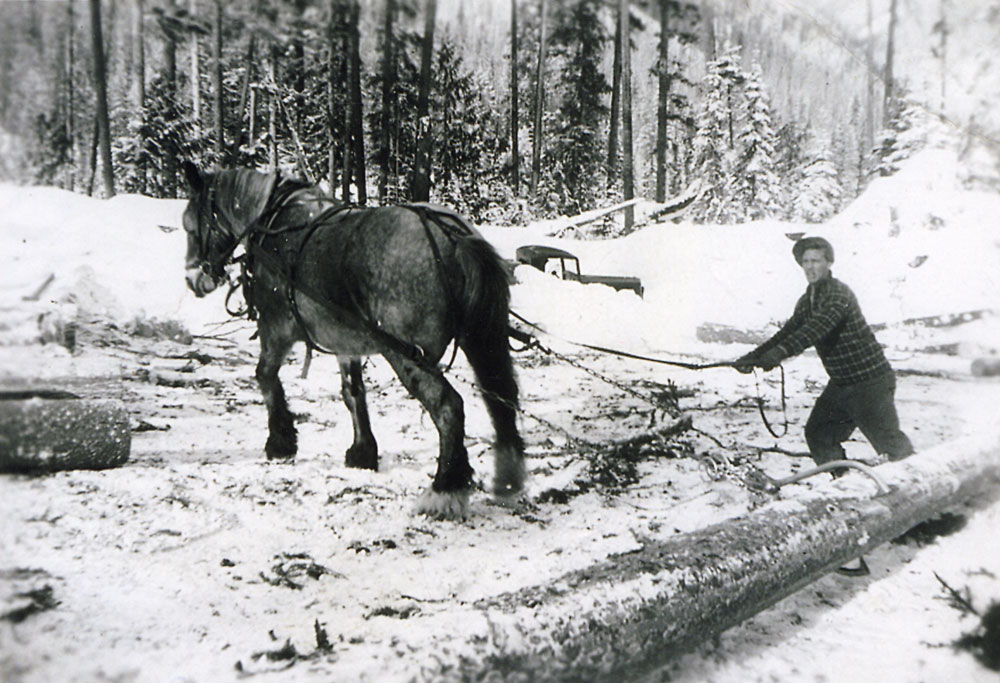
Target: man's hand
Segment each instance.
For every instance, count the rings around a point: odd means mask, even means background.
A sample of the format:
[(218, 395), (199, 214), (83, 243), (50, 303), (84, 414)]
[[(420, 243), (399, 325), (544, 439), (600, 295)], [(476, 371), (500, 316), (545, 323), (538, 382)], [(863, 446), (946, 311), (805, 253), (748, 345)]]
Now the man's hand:
[(783, 354), (777, 349), (770, 349), (754, 361), (755, 365), (762, 368), (765, 371), (770, 371), (779, 365), (783, 359)]
[(743, 355), (732, 363), (733, 367), (742, 374), (747, 374), (751, 373), (757, 361), (756, 357), (753, 352)]

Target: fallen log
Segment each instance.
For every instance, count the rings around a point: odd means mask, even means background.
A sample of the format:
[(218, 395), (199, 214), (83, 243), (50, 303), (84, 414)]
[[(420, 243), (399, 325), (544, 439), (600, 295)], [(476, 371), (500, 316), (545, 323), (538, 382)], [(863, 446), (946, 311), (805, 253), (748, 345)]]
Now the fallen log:
[(633, 198), (608, 207), (599, 208), (587, 211), (571, 218), (552, 235), (556, 237), (561, 237), (568, 231), (573, 229), (601, 219), (611, 214), (634, 206), (640, 202), (643, 198)]
[(661, 540), (645, 540), (640, 548), (537, 586), (480, 601), (460, 617), (467, 628), (463, 649), (473, 648), (475, 656), (467, 656), (457, 677), (463, 680), (484, 680), (499, 671), (526, 680), (638, 680), (682, 654), (775, 603), (813, 581), (948, 508), (1000, 484), (1000, 440), (993, 429), (987, 438), (969, 438), (878, 468), (890, 486), (886, 494), (868, 497), (843, 479), (830, 483), (805, 499), (779, 501), (741, 517), (698, 531)]
[(976, 358), (971, 365), (971, 375), (978, 377), (987, 377), (1000, 376), (1000, 358)]
[(55, 390), (20, 390), (0, 391), (0, 473), (37, 473), (73, 469), (102, 469), (119, 466), (128, 460), (131, 442), (129, 418), (123, 402), (119, 400), (74, 398), (72, 394)]
[(770, 335), (766, 329), (743, 329), (733, 326), (716, 323), (707, 322), (698, 326), (696, 330), (696, 336), (698, 340), (705, 343), (740, 344), (748, 344), (757, 345), (768, 339)]
[(895, 326), (917, 326), (937, 328), (948, 327), (953, 327), (979, 320), (991, 315), (995, 315), (996, 311), (989, 309), (977, 309), (975, 310), (918, 317), (905, 319), (901, 321), (892, 323), (876, 323), (871, 325), (872, 330), (877, 332)]
[[(704, 322), (696, 328), (696, 336), (699, 341), (710, 343), (724, 343), (759, 344), (768, 339), (777, 328), (767, 328), (745, 329), (720, 323)], [(894, 323), (876, 323), (869, 325), (874, 332), (880, 332), (893, 327), (919, 327), (940, 328), (955, 327), (996, 314), (993, 309), (979, 309), (957, 313), (951, 313), (905, 319)], [(944, 345), (936, 349), (932, 347), (920, 350), (930, 353), (936, 352), (954, 355), (958, 352), (958, 344)]]

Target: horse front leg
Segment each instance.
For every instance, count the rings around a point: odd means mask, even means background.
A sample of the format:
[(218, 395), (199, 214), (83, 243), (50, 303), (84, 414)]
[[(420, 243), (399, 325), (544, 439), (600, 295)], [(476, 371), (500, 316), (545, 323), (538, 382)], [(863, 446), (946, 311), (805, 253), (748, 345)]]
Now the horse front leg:
[(387, 359), (410, 394), (419, 400), (431, 417), (439, 434), (439, 453), (437, 470), (431, 486), (423, 493), (416, 506), (416, 513), (444, 519), (463, 519), (467, 516), (468, 502), (473, 486), (473, 472), (464, 443), (464, 408), (462, 398), (439, 371), (423, 368), (397, 354), (386, 354)]
[(366, 399), (361, 360), (354, 358), (344, 360), (338, 358), (342, 383), (342, 398), (351, 414), (354, 431), (354, 442), (346, 452), (345, 463), (348, 467), (374, 470), (378, 470), (378, 447), (371, 428)]
[(262, 319), (258, 326), (261, 343), (261, 353), (256, 369), (256, 376), (268, 413), (269, 434), (265, 447), (265, 451), (268, 459), (285, 459), (293, 457), (297, 451), (297, 435), (292, 414), (289, 410), (283, 388), (278, 373), (294, 342), (294, 338), (289, 330), (266, 324)]

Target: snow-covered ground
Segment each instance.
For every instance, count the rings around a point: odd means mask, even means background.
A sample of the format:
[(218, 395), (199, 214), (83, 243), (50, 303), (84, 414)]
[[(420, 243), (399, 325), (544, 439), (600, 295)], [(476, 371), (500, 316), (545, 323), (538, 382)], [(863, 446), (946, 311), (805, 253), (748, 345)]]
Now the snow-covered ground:
[[(881, 179), (838, 217), (821, 226), (768, 222), (731, 226), (658, 223), (616, 240), (555, 239), (558, 221), (518, 229), (480, 226), (505, 258), (525, 243), (557, 245), (579, 255), (583, 272), (640, 276), (645, 298), (601, 286), (564, 282), (522, 265), (512, 292), (513, 309), (547, 330), (542, 343), (592, 372), (538, 351), (517, 355), (531, 478), (528, 503), (514, 511), (492, 505), (483, 492), (473, 497), (471, 518), (462, 524), (412, 517), (409, 508), (433, 470), (436, 440), (432, 424), (378, 358), (365, 365), (374, 427), (383, 453), (383, 472), (358, 472), (342, 466), (351, 431), (333, 359), (316, 358), (307, 378), (300, 378), (301, 348), (281, 375), (300, 429), (300, 454), (293, 465), (268, 464), (262, 454), (267, 419), (253, 380), (256, 346), (247, 323), (226, 321), (221, 293), (196, 300), (183, 281), (184, 232), (178, 229), (184, 202), (125, 196), (102, 202), (48, 188), (0, 187), (0, 382), (88, 376), (127, 402), (134, 427), (131, 462), (116, 470), (0, 477), (0, 613), (24, 603), (26, 592), (49, 586), (58, 605), (21, 621), (0, 620), (0, 678), (7, 680), (227, 680), (256, 671), (267, 680), (399, 680), (427, 678), (447, 664), (420, 655), (441, 638), (461, 639), (462, 625), (448, 622), (449, 608), (550, 581), (653, 539), (700, 528), (770, 501), (742, 484), (741, 474), (754, 465), (777, 477), (807, 466), (806, 461), (773, 451), (754, 409), (755, 379), (724, 369), (694, 372), (585, 352), (573, 340), (686, 361), (734, 359), (749, 346), (704, 342), (697, 332), (706, 323), (765, 333), (787, 317), (806, 283), (791, 256), (791, 234), (822, 234), (836, 247), (835, 275), (851, 285), (900, 375), (898, 399), (902, 420), (921, 454), (932, 452), (969, 433), (997, 435), (998, 378), (971, 376), (971, 361), (1000, 353), (1000, 315), (988, 313), (946, 328), (903, 321), (956, 313), (1000, 310), (1000, 196), (963, 190), (953, 153), (928, 149), (893, 177)], [(869, 557), (873, 574), (861, 580), (830, 575), (659, 673), (664, 680), (944, 680), (987, 680), (995, 674), (949, 644), (976, 624), (946, 603), (933, 571), (969, 593), (980, 610), (1000, 598), (1000, 549), (995, 498), (958, 510), (970, 519), (963, 531), (925, 546), (892, 545)], [(594, 486), (594, 477), (612, 466), (588, 445), (634, 436), (667, 419), (654, 400), (672, 385), (682, 390), (680, 408), (694, 415), (696, 429), (678, 438), (676, 450), (640, 461), (635, 477)], [(787, 362), (790, 434), (778, 444), (787, 451), (804, 450), (801, 428), (826, 375), (812, 352)], [(490, 478), (488, 422), (461, 358), (450, 375), (466, 401), (470, 454), (479, 477)], [(273, 660), (254, 654), (279, 651), (287, 639), (303, 657)], [(777, 419), (777, 388), (772, 375), (759, 386)], [(830, 484), (809, 480), (780, 494), (792, 498)], [(860, 437), (847, 445), (851, 457), (869, 458), (870, 450)], [(317, 649), (317, 624), (329, 635), (330, 649)], [(38, 301), (25, 300), (53, 275)], [(73, 328), (73, 351), (65, 345), (67, 325)]]

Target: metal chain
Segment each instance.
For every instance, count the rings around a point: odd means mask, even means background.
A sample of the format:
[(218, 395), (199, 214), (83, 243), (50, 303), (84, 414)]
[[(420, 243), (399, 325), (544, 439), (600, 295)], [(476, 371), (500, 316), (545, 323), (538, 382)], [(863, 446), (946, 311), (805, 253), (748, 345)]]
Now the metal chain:
[(630, 387), (595, 370), (569, 357), (536, 342), (534, 346), (546, 354), (554, 357), (590, 375), (651, 406), (655, 409), (663, 410), (673, 417), (678, 417), (681, 413), (676, 406), (657, 401), (634, 390)]

